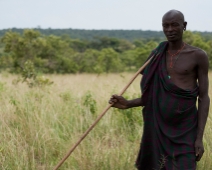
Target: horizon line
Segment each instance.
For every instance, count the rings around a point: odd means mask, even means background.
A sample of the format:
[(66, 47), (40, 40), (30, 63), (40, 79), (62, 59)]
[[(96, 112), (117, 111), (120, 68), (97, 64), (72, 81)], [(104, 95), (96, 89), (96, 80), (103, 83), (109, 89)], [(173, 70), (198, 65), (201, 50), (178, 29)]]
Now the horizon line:
[[(97, 29), (93, 28), (95, 29), (78, 28), (54, 28), (48, 27), (50, 28), (34, 27), (24, 27), (20, 28), (14, 27), (10, 27), (12, 28), (0, 28), (0, 30), (4, 30), (17, 29), (34, 29), (49, 30), (47, 29), (51, 30), (49, 29), (54, 30), (65, 30), (69, 29), (76, 30), (80, 30), (95, 31), (146, 31), (159, 32), (163, 32), (163, 30), (157, 30), (145, 29), (147, 30), (139, 29)], [(212, 33), (212, 31), (207, 31), (191, 30), (187, 29), (187, 31), (196, 32), (205, 32)]]

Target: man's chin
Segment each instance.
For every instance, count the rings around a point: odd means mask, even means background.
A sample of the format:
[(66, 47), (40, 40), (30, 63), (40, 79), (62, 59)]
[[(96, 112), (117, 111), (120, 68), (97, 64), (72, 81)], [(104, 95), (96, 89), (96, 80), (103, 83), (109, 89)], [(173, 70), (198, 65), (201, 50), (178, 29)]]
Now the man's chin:
[(175, 36), (174, 37), (170, 37), (166, 36), (167, 40), (170, 42), (174, 42), (179, 41), (179, 37)]
[(170, 42), (175, 42), (179, 40), (176, 38), (168, 38), (166, 39)]

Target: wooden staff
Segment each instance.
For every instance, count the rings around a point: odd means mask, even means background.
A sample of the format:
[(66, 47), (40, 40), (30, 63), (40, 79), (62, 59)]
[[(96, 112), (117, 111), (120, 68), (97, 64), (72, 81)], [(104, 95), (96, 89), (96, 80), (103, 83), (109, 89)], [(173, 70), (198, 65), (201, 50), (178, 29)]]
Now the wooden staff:
[[(65, 161), (75, 149), (88, 134), (95, 126), (99, 121), (105, 114), (110, 108), (113, 104), (109, 104), (99, 116), (95, 121), (87, 130), (78, 141), (68, 152), (64, 157), (57, 165), (54, 169), (55, 170), (57, 170)], [(123, 94), (132, 83), (135, 79), (144, 69), (149, 63), (154, 56), (154, 54), (142, 67), (138, 70), (129, 82), (123, 89), (119, 94), (119, 96), (123, 95)]]

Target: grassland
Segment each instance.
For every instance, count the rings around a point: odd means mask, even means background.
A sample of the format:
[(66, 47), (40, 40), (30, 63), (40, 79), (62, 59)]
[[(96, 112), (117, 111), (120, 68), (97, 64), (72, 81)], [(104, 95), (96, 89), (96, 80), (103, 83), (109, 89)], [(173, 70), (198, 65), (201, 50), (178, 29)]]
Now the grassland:
[[(0, 163), (0, 169), (5, 170), (48, 170), (53, 168), (93, 122), (106, 106), (111, 94), (118, 93), (125, 85), (132, 76), (131, 74), (124, 74), (86, 75), (55, 75), (47, 76), (55, 83), (51, 86), (39, 88), (29, 88), (26, 84), (22, 83), (15, 85), (11, 82), (17, 77), (2, 72), (0, 75)], [(109, 111), (61, 167), (60, 170), (133, 170), (135, 161), (139, 147), (142, 133), (142, 123), (141, 108), (133, 108), (133, 109), (122, 111), (115, 109), (110, 109)], [(198, 164), (198, 170), (212, 170), (212, 109), (210, 109), (210, 113), (208, 119), (204, 137), (205, 153), (202, 159)], [(128, 98), (132, 98), (140, 96), (139, 78), (137, 78), (127, 91), (124, 96)], [(212, 80), (211, 78), (210, 89), (210, 97), (212, 97)], [(212, 73), (210, 73), (209, 77), (212, 77)]]

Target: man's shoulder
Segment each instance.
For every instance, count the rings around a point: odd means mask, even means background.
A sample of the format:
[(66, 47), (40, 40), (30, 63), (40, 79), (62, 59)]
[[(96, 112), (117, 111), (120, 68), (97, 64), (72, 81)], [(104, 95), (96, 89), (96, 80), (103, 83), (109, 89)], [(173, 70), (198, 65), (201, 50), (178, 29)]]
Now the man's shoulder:
[(195, 54), (196, 57), (198, 58), (202, 57), (200, 58), (204, 57), (207, 57), (207, 53), (202, 49), (198, 47), (187, 44), (188, 48), (187, 49)]
[(203, 68), (201, 69), (205, 70), (203, 69), (208, 70), (209, 62), (209, 60), (206, 52), (202, 49), (194, 46), (188, 45), (188, 46), (187, 50), (190, 51), (191, 51), (191, 56), (192, 54), (194, 61), (195, 59), (195, 62), (198, 66), (198, 68)]

